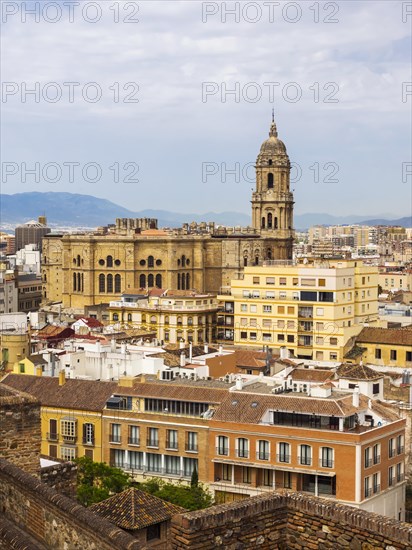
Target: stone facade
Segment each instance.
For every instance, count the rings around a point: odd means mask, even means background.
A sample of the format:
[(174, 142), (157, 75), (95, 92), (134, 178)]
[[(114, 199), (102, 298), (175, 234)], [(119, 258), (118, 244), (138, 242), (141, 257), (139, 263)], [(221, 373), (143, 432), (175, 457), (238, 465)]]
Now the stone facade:
[(220, 293), (242, 271), (244, 266), (256, 264), (264, 260), (291, 259), (293, 239), (293, 195), (290, 191), (290, 164), (284, 144), (277, 138), (276, 126), (273, 121), (268, 139), (262, 144), (256, 165), (256, 189), (252, 197), (252, 227), (242, 228), (215, 227), (214, 223), (186, 224), (180, 229), (157, 230), (155, 220), (150, 220), (149, 227), (140, 221), (121, 219), (105, 230), (87, 234), (61, 235), (54, 234), (43, 238), (42, 276), (43, 280), (43, 303), (62, 301), (64, 307), (82, 311), (85, 306), (113, 301), (129, 289), (144, 287), (174, 288), (179, 290), (194, 289), (200, 292)]
[(237, 502), (218, 506), (204, 510), (175, 516), (172, 521), (172, 535), (171, 546), (173, 550), (202, 550), (211, 549), (244, 550), (255, 548), (266, 550), (300, 550), (304, 548), (319, 550), (346, 548), (353, 550), (403, 550), (410, 549), (412, 544), (412, 526), (381, 516), (318, 498), (289, 492), (284, 491), (268, 494)]
[(31, 474), (36, 474), (40, 466), (39, 458), (40, 454), (41, 439), (40, 418), (40, 404), (37, 399), (27, 394), (2, 386), (0, 388), (0, 456), (10, 461)]
[(77, 482), (77, 465), (72, 462), (63, 462), (42, 468), (40, 471), (40, 478), (43, 483), (60, 493), (70, 498), (75, 498)]

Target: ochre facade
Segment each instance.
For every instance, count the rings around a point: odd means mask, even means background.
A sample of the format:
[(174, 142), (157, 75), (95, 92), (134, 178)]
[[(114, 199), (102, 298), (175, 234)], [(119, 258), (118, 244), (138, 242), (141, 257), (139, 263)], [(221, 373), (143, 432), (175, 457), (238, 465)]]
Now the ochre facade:
[(290, 192), (290, 164), (284, 143), (278, 139), (276, 125), (272, 120), (269, 137), (262, 145), (256, 164), (256, 189), (252, 197), (252, 227), (242, 228), (229, 228), (217, 227), (212, 223), (186, 224), (180, 229), (157, 229), (156, 220), (138, 220), (118, 219), (115, 225), (93, 233), (62, 235), (53, 234), (43, 238), (43, 304), (62, 301), (64, 307), (82, 309), (87, 305), (106, 303), (117, 298), (128, 289), (146, 287), (172, 288), (181, 290), (194, 289), (200, 292), (220, 293), (247, 265), (258, 265), (262, 260), (287, 259), (292, 258), (293, 230), (293, 196)]

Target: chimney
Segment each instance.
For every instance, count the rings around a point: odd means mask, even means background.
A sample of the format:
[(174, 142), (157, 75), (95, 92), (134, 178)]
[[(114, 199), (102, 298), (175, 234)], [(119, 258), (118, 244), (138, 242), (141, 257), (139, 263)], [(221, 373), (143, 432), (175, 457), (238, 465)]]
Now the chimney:
[(59, 386), (63, 386), (65, 383), (66, 382), (65, 371), (64, 369), (61, 369), (59, 373)]
[(281, 360), (288, 359), (289, 357), (289, 353), (288, 349), (285, 346), (281, 346), (280, 349), (280, 358)]
[(186, 363), (186, 358), (185, 353), (181, 353), (180, 358), (180, 367), (185, 367)]
[(101, 344), (99, 339), (97, 342), (96, 340), (96, 352), (99, 353), (101, 352)]
[(353, 395), (352, 396), (353, 398), (352, 403), (355, 408), (358, 408), (359, 406), (359, 388), (360, 387), (356, 386), (353, 391)]
[(42, 367), (40, 366), (36, 366), (36, 376), (41, 377), (42, 375)]
[(206, 342), (204, 345), (204, 353), (207, 354), (209, 353), (208, 346), (208, 345)]
[(243, 389), (243, 385), (242, 380), (239, 376), (236, 380), (236, 382), (235, 386), (236, 390), (241, 390)]

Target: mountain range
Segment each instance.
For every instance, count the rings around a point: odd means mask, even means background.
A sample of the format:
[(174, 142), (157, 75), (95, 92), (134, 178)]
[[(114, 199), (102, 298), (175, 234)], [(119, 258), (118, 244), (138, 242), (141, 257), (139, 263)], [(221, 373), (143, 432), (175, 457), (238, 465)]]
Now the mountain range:
[[(50, 227), (94, 227), (114, 223), (115, 219), (119, 217), (124, 218), (128, 217), (135, 218), (144, 217), (157, 218), (159, 227), (177, 227), (186, 222), (212, 221), (218, 224), (230, 226), (238, 225), (246, 226), (251, 223), (250, 216), (244, 213), (230, 211), (217, 213), (212, 211), (200, 214), (192, 213), (179, 213), (163, 210), (157, 210), (147, 209), (135, 212), (114, 203), (108, 200), (88, 195), (59, 192), (27, 192), (14, 194), (0, 194), (0, 227), (8, 227), (20, 224), (44, 214), (47, 216)], [(294, 216), (295, 227), (302, 230), (314, 225), (356, 224), (385, 225), (397, 225), (405, 227), (412, 227), (412, 217), (405, 217), (397, 219), (388, 219), (377, 217), (373, 219), (360, 215), (336, 216), (325, 213), (308, 213)]]

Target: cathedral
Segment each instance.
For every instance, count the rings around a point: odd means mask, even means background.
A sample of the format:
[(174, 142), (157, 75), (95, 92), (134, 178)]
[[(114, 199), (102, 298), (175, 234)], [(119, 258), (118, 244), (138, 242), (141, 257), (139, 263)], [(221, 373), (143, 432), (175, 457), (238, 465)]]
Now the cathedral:
[(292, 258), (293, 236), (293, 195), (290, 191), (290, 161), (284, 144), (278, 137), (277, 129), (273, 116), (268, 138), (262, 144), (256, 162), (256, 187), (252, 195), (252, 226), (244, 228), (238, 227), (233, 228), (217, 226), (213, 223), (184, 224), (182, 228), (158, 228), (156, 219), (117, 219), (115, 224), (91, 232), (68, 234), (50, 233), (43, 238), (42, 274), (43, 278), (43, 305), (61, 301), (64, 307), (81, 311), (86, 306), (110, 302), (119, 298), (121, 294), (138, 288), (195, 289), (200, 292), (221, 293), (230, 287), (230, 281), (241, 273), (244, 266), (256, 264), (266, 260), (284, 260)]

